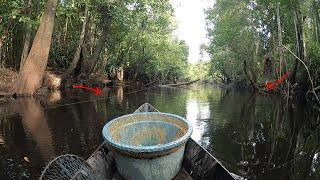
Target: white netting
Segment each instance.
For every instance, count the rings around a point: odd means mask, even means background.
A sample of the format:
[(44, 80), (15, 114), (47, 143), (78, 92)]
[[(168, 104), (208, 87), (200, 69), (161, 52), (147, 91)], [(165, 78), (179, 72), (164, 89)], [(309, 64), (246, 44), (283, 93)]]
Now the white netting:
[(103, 179), (97, 175), (87, 162), (82, 158), (75, 155), (67, 154), (66, 155), (62, 155), (52, 160), (45, 168), (41, 175), (40, 180), (71, 180), (69, 179), (76, 180), (96, 180)]

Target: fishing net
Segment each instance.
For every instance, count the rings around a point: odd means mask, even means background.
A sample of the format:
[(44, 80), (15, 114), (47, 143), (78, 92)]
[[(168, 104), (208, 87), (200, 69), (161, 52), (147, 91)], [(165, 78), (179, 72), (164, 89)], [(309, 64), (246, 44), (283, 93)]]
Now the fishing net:
[(98, 180), (102, 179), (91, 167), (84, 159), (75, 155), (67, 154), (66, 155), (62, 155), (52, 160), (45, 168), (41, 175), (40, 180), (57, 180), (55, 179), (64, 180)]

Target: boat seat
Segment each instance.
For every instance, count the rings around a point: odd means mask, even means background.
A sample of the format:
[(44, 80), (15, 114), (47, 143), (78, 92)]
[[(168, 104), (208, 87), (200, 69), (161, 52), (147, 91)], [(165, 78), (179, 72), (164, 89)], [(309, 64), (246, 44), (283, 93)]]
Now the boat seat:
[[(192, 178), (187, 172), (184, 168), (181, 168), (181, 169), (177, 175), (173, 180), (193, 180)], [(112, 180), (124, 180), (121, 176), (118, 171), (113, 175)]]

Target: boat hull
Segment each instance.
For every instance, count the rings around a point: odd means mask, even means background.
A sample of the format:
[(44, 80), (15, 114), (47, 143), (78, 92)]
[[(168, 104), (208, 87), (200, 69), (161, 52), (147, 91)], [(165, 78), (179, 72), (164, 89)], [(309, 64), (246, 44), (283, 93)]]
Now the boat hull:
[[(178, 174), (172, 180), (188, 180), (197, 179), (201, 180), (205, 179), (216, 180), (234, 180), (237, 176), (231, 173), (220, 164), (220, 162), (200, 145), (191, 138), (183, 145), (184, 153), (182, 149), (178, 153), (183, 153), (183, 159), (178, 161), (182, 166), (179, 170)], [(91, 167), (105, 179), (123, 180), (123, 178), (118, 171), (122, 171), (116, 168), (116, 159), (115, 161), (116, 151), (109, 151), (107, 147), (107, 142), (99, 146), (96, 151), (87, 159), (87, 163), (91, 165)], [(135, 113), (146, 112), (157, 112), (158, 110), (152, 106), (148, 104), (144, 104), (135, 111)], [(157, 176), (162, 178), (160, 179), (171, 179), (169, 178), (163, 178), (162, 175)], [(123, 177), (126, 179), (133, 179), (130, 177)], [(160, 169), (158, 166), (153, 169)], [(166, 163), (162, 164), (162, 165), (166, 166)], [(173, 172), (177, 171), (174, 168)]]

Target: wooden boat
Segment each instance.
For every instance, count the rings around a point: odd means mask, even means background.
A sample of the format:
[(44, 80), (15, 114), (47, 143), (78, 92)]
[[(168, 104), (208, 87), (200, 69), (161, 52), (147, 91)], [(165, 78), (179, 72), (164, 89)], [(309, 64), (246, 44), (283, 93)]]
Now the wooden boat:
[[(224, 167), (207, 151), (196, 142), (190, 138), (187, 143), (185, 149), (184, 156), (181, 169), (177, 176), (173, 179), (178, 180), (189, 180), (193, 179), (210, 180), (225, 180), (238, 179), (235, 175), (231, 173)], [(117, 171), (116, 165), (113, 156), (113, 152), (109, 151), (103, 142), (96, 150), (86, 161), (97, 174), (104, 179), (110, 179), (119, 180), (123, 179)], [(155, 108), (146, 102), (133, 113), (144, 112), (160, 112)]]

